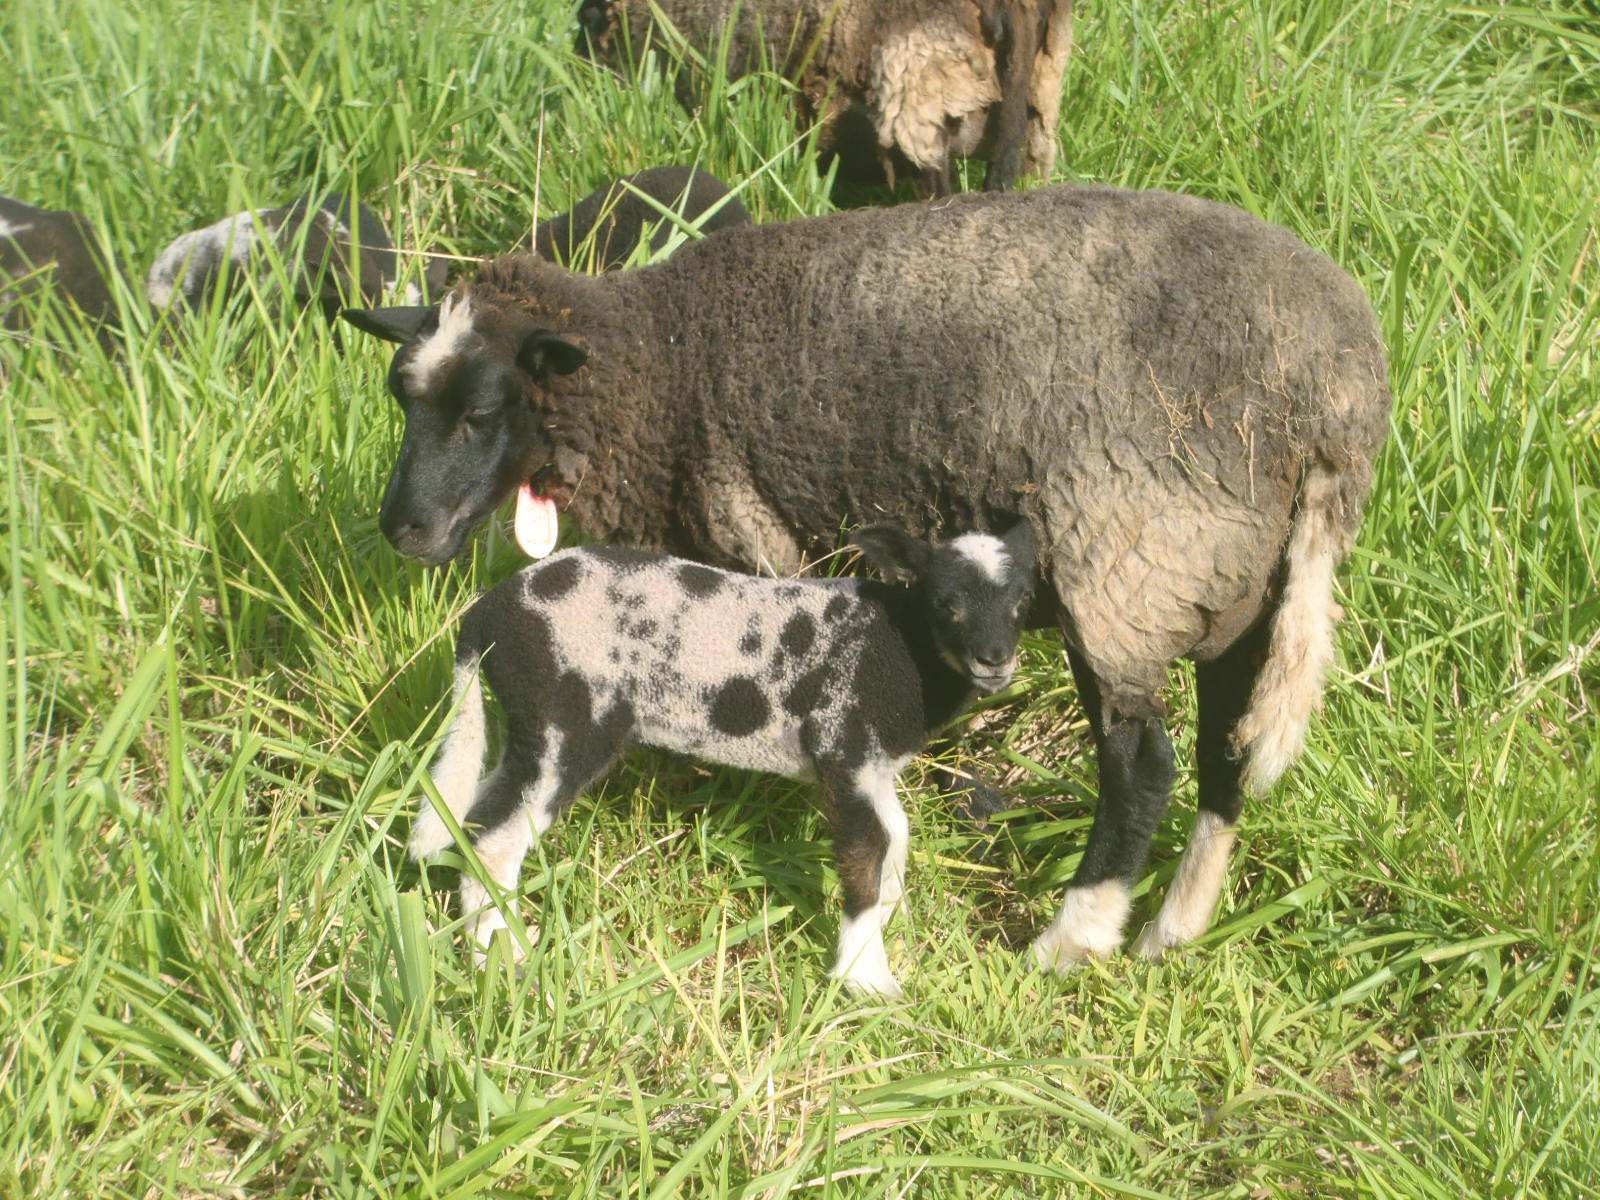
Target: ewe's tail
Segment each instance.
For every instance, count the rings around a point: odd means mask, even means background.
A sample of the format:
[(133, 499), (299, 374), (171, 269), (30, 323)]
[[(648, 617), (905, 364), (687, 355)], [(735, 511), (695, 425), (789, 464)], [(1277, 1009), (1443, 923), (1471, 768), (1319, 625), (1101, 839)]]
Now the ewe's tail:
[[(454, 674), (453, 693), (454, 721), (432, 773), (440, 797), (457, 823), (463, 822), (472, 806), (479, 786), (487, 740), (480, 668), (481, 654), (464, 643), (458, 649)], [(411, 842), (411, 854), (418, 859), (430, 857), (451, 845), (454, 837), (431, 801), (425, 804), (415, 824)]]
[(1286, 550), (1286, 581), (1279, 605), (1273, 616), (1266, 659), (1255, 682), (1249, 706), (1233, 732), (1234, 747), (1245, 755), (1244, 787), (1258, 795), (1268, 791), (1302, 752), (1311, 714), (1320, 704), (1323, 676), (1334, 657), (1333, 625), (1342, 612), (1333, 600), (1334, 571), (1351, 544), (1365, 491), (1351, 497), (1353, 478), (1315, 464), (1307, 470)]

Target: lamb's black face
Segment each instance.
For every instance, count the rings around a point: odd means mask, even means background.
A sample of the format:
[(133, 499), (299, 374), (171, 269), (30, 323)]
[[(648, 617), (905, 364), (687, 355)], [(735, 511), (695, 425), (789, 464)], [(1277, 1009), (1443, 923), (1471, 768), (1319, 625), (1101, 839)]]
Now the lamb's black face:
[(388, 386), (404, 412), (406, 432), (380, 511), (380, 527), (397, 550), (428, 565), (441, 565), (459, 554), (469, 535), (555, 453), (545, 433), (549, 422), (538, 406), (539, 380), (577, 370), (584, 360), (583, 352), (546, 330), (536, 330), (505, 347), (475, 329), (469, 301), (447, 302), (436, 309), (395, 309), (345, 312), (345, 317), (367, 331), (404, 343), (392, 363)]
[(1031, 530), (1026, 559), (1009, 542), (986, 535), (968, 534), (933, 549), (930, 567), (921, 575), (930, 628), (942, 654), (980, 693), (990, 694), (1008, 687), (1015, 671), (1021, 632), (1031, 604), (1033, 576)]
[(858, 529), (854, 538), (888, 581), (919, 583), (927, 626), (942, 657), (982, 694), (997, 692), (1009, 684), (1015, 670), (1020, 635), (1030, 615), (1038, 544), (1032, 524), (1023, 519), (1002, 537), (970, 532), (936, 547), (888, 524)]

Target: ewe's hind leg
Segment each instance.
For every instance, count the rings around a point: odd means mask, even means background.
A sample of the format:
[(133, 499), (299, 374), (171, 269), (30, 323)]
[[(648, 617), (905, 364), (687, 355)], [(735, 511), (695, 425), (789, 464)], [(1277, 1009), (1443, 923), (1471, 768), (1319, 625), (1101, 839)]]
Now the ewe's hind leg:
[(1119, 946), (1130, 906), (1129, 893), (1143, 865), (1153, 833), (1168, 804), (1175, 771), (1172, 748), (1159, 718), (1125, 718), (1104, 711), (1098, 681), (1079, 655), (1069, 649), (1070, 661), (1095, 736), (1099, 765), (1099, 801), (1085, 854), (1053, 925), (1036, 939), (1031, 950), (1040, 966), (1063, 970), (1089, 955), (1108, 955)]
[(895, 789), (895, 772), (885, 763), (847, 772), (822, 774), (835, 827), (835, 851), (844, 891), (844, 917), (833, 975), (857, 991), (898, 999), (904, 994), (890, 967), (881, 932), (902, 896), (910, 826)]
[(1198, 783), (1198, 809), (1191, 836), (1158, 916), (1147, 926), (1134, 945), (1135, 953), (1159, 959), (1166, 951), (1200, 936), (1209, 927), (1222, 887), (1244, 797), (1243, 761), (1232, 743), (1232, 733), (1246, 709), (1265, 654), (1268, 622), (1263, 621), (1215, 660), (1196, 665), (1196, 681), (1199, 711), (1196, 744)]

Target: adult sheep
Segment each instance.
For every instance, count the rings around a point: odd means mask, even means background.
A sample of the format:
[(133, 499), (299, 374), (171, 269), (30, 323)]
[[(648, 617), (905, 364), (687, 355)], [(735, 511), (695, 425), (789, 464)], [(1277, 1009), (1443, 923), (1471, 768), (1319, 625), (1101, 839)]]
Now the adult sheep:
[(822, 123), (821, 147), (841, 156), (843, 173), (855, 177), (911, 175), (922, 195), (950, 193), (952, 156), (977, 157), (989, 162), (985, 188), (1005, 190), (1025, 171), (1048, 178), (1055, 162), (1062, 81), (1072, 42), (1072, 0), (582, 0), (578, 51), (620, 65), (650, 45), (678, 53), (682, 44), (713, 58), (727, 45), (727, 71), (735, 77), (768, 65), (796, 84), (799, 114), (804, 124)]
[(403, 553), (437, 564), (457, 553), (469, 531), (514, 491), (534, 533), (559, 503), (591, 534), (725, 564), (784, 572), (835, 544), (841, 524), (892, 516), (927, 534), (941, 527), (996, 529), (1025, 514), (1040, 532), (1042, 596), (1033, 620), (1059, 624), (1099, 754), (1100, 802), (1086, 851), (1054, 923), (1034, 944), (1040, 961), (1058, 967), (1117, 947), (1153, 831), (1167, 804), (1175, 772), (1160, 693), (1173, 659), (1196, 661), (1199, 816), (1166, 903), (1137, 946), (1155, 956), (1208, 927), (1245, 792), (1265, 792), (1297, 756), (1333, 650), (1333, 575), (1358, 526), (1390, 408), (1385, 355), (1372, 309), (1355, 281), (1286, 231), (1225, 205), (1173, 194), (1070, 185), (729, 230), (658, 265), (610, 276), (581, 277), (527, 255), (493, 261), (437, 307), (349, 312), (358, 327), (400, 343), (389, 381), (406, 414), (406, 434), (381, 514), (384, 531)]

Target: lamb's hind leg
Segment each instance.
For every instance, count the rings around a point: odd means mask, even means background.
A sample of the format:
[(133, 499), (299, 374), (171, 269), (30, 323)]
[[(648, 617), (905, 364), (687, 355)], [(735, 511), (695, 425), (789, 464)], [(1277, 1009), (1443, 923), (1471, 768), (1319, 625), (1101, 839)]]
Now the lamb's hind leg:
[(1159, 914), (1144, 930), (1134, 945), (1135, 953), (1159, 959), (1166, 951), (1200, 936), (1209, 926), (1219, 898), (1244, 798), (1243, 760), (1231, 742), (1234, 729), (1245, 712), (1266, 653), (1268, 623), (1263, 621), (1215, 660), (1196, 665), (1198, 708), (1196, 751), (1198, 782), (1198, 808), (1190, 839)]
[(1175, 772), (1172, 748), (1159, 717), (1122, 717), (1104, 707), (1098, 681), (1078, 653), (1068, 649), (1074, 675), (1094, 733), (1098, 753), (1100, 794), (1087, 849), (1054, 923), (1033, 942), (1032, 952), (1039, 965), (1062, 971), (1089, 955), (1109, 955), (1120, 945), (1130, 905), (1130, 892), (1143, 866), (1152, 836), (1169, 802)]
[(870, 764), (854, 771), (825, 771), (821, 773), (835, 829), (835, 850), (844, 892), (844, 914), (836, 963), (831, 973), (856, 991), (899, 1000), (904, 994), (889, 965), (881, 931), (902, 897), (910, 825), (896, 793), (895, 773), (888, 764)]

